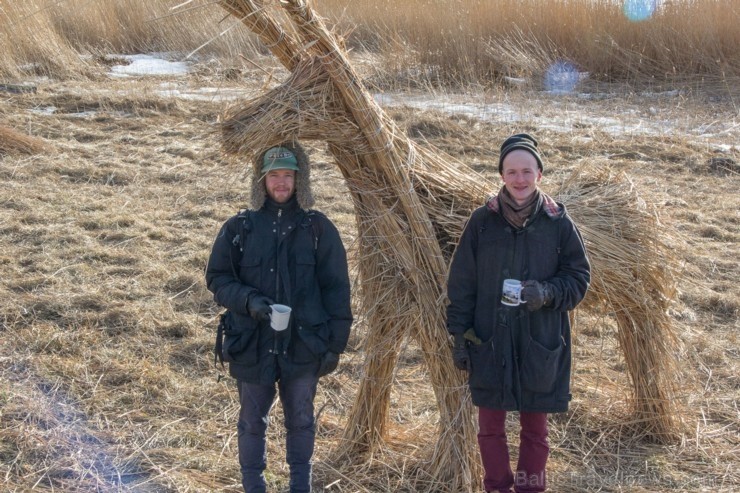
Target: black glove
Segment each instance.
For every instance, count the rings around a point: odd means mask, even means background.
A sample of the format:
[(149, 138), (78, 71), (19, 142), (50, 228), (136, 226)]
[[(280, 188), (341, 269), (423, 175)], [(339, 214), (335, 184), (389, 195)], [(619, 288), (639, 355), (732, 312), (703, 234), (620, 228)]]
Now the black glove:
[(318, 377), (322, 377), (331, 373), (336, 370), (339, 362), (339, 354), (329, 351), (327, 351), (323, 356), (321, 360), (319, 369), (318, 373)]
[(275, 303), (271, 299), (255, 291), (254, 293), (250, 294), (247, 300), (247, 310), (252, 318), (257, 321), (269, 321), (272, 308), (269, 306)]
[(521, 295), (520, 296), (522, 301), (526, 302), (526, 306), (527, 310), (532, 311), (538, 310), (551, 304), (553, 300), (553, 290), (551, 285), (546, 282), (540, 282), (532, 280), (527, 280), (522, 283)]
[(452, 351), (453, 363), (457, 369), (465, 371), (470, 371), (471, 368), (469, 356), (465, 338), (463, 334), (458, 333), (453, 336), (455, 340)]

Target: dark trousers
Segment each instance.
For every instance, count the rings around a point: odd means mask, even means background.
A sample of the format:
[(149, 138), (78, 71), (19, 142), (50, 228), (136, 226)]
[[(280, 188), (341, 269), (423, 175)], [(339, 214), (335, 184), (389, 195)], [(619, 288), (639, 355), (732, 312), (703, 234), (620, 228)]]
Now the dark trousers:
[[(318, 379), (314, 376), (294, 380), (278, 382), (279, 396), (284, 410), (284, 423), (286, 430), (286, 460), (290, 469), (290, 493), (309, 493), (311, 489), (311, 459), (314, 449), (315, 427), (313, 401), (315, 396)], [(276, 390), (274, 385), (267, 386), (252, 384), (242, 381), (237, 381), (241, 406), (238, 423), (238, 437), (239, 459), (244, 490), (248, 493), (266, 493), (266, 485), (264, 473), (266, 466), (266, 431), (269, 420), (268, 416), (275, 399)]]
[(546, 488), (545, 467), (549, 453), (547, 421), (547, 413), (520, 413), (520, 443), (518, 464), (514, 474), (511, 469), (505, 427), (506, 411), (480, 407), (479, 412), (479, 428), (478, 439), (485, 476), (484, 487), (487, 492), (498, 492), (509, 493), (513, 487), (515, 492), (520, 493), (544, 492)]

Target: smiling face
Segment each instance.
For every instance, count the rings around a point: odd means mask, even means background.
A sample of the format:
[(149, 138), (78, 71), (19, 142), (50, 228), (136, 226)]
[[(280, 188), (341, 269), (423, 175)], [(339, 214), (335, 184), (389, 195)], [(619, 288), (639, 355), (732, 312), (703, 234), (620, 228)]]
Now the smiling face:
[(275, 169), (267, 172), (264, 178), (265, 182), (265, 188), (268, 196), (274, 201), (280, 204), (287, 203), (295, 192), (295, 179), (296, 171), (288, 169)]
[(522, 205), (526, 203), (535, 192), (542, 177), (542, 173), (539, 169), (536, 159), (530, 152), (521, 149), (517, 149), (506, 154), (502, 166), (502, 177), (505, 187), (514, 200), (518, 205)]

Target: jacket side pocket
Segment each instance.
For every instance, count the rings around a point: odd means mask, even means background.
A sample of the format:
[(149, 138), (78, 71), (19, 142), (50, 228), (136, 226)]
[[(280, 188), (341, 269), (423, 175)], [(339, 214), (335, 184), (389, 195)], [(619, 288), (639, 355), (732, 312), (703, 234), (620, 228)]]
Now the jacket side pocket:
[(555, 349), (549, 349), (530, 337), (524, 356), (521, 371), (521, 383), (523, 388), (532, 392), (541, 393), (548, 393), (552, 391), (558, 378), (560, 364), (564, 346), (562, 340)]
[(301, 322), (297, 326), (298, 337), (294, 338), (293, 355), (295, 363), (306, 363), (320, 360), (328, 349), (328, 325), (325, 323), (311, 326)]
[(257, 365), (258, 359), (258, 327), (254, 324), (238, 326), (234, 323), (233, 317), (225, 317), (223, 348), (222, 349), (223, 359), (228, 362), (249, 366)]
[(469, 384), (471, 388), (483, 389), (487, 390), (498, 389), (502, 388), (502, 375), (501, 360), (497, 358), (494, 349), (493, 338), (479, 345), (468, 344), (468, 351), (470, 358), (471, 368), (469, 376)]

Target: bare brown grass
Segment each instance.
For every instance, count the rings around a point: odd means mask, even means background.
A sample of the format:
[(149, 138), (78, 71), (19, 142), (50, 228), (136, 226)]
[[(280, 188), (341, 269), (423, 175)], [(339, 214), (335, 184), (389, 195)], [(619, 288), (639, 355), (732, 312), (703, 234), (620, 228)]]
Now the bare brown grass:
[[(0, 301), (0, 483), (5, 491), (40, 489), (74, 491), (239, 491), (235, 430), (237, 408), (234, 385), (212, 367), (213, 326), (217, 310), (202, 283), (202, 271), (214, 235), (223, 220), (248, 202), (245, 163), (224, 161), (212, 130), (223, 105), (217, 100), (200, 102), (161, 94), (154, 83), (133, 79), (123, 82), (39, 82), (40, 91), (6, 97), (0, 112), (10, 128), (23, 128), (55, 149), (55, 153), (0, 155)], [(738, 141), (737, 111), (730, 106), (685, 98), (655, 99), (648, 95), (592, 101), (530, 93), (490, 93), (474, 96), (518, 108), (520, 119), (488, 121), (409, 109), (393, 110), (392, 119), (424, 149), (425, 141), (454, 153), (495, 183), (496, 144), (513, 131), (528, 130), (540, 137), (547, 162), (546, 186), (552, 193), (580, 164), (598, 162), (630, 177), (637, 197), (645, 197), (681, 236), (670, 240), (684, 272), (678, 285), (680, 297), (660, 314), (676, 325), (681, 343), (675, 347), (678, 409), (682, 409), (679, 442), (659, 446), (645, 441), (641, 419), (629, 399), (629, 379), (615, 313), (578, 312), (574, 334), (574, 400), (570, 413), (552, 417), (550, 479), (554, 492), (738, 490), (740, 477), (732, 467), (739, 452), (737, 303), (738, 179), (731, 167), (738, 159), (737, 147), (719, 153), (717, 147)], [(319, 415), (315, 487), (339, 491), (438, 491), (448, 487), (425, 475), (425, 451), (434, 445), (440, 416), (425, 359), (431, 357), (412, 339), (396, 341), (397, 363), (391, 370), (386, 445), (361, 464), (337, 462), (354, 397), (371, 375), (363, 374), (369, 318), (360, 317), (338, 372), (322, 382), (317, 404)], [(347, 186), (323, 142), (308, 142), (320, 172), (315, 173), (318, 206), (338, 223), (356, 269), (360, 259), (355, 211)], [(279, 409), (270, 429), (268, 483), (277, 492), (288, 487)], [(234, 79), (201, 65), (189, 76), (175, 81), (180, 88), (219, 85), (224, 92)], [(236, 89), (259, 92), (283, 73), (250, 67), (239, 70), (245, 78)], [(645, 125), (656, 115), (675, 126), (658, 135), (637, 131), (626, 123), (635, 116)], [(708, 137), (695, 131), (721, 121), (725, 130)], [(603, 131), (599, 120), (616, 119), (622, 131)], [(608, 214), (608, 204), (598, 204), (593, 213)], [(30, 111), (54, 107), (56, 112)]]
[(27, 135), (11, 128), (0, 125), (0, 155), (13, 153), (14, 154), (33, 154), (50, 150), (49, 146), (47, 146), (43, 139)]
[[(157, 98), (147, 80), (134, 80), (125, 91), (111, 91), (110, 83), (46, 83), (38, 92), (8, 98), (2, 112), (8, 127), (30, 129), (58, 152), (0, 156), (0, 271), (0, 490), (19, 491), (42, 488), (72, 491), (239, 491), (235, 433), (237, 407), (234, 386), (212, 367), (213, 326), (217, 311), (200, 279), (211, 243), (222, 221), (248, 202), (245, 167), (223, 161), (212, 129), (222, 103)], [(612, 171), (628, 173), (639, 193), (659, 205), (661, 218), (680, 230), (689, 249), (676, 251), (685, 264), (678, 301), (667, 310), (679, 330), (677, 400), (682, 404), (684, 429), (678, 443), (658, 447), (642, 440), (628, 400), (629, 383), (613, 316), (579, 313), (575, 329), (574, 402), (570, 413), (552, 419), (550, 477), (553, 490), (567, 493), (620, 490), (670, 492), (693, 490), (737, 491), (740, 478), (731, 467), (740, 449), (737, 407), (740, 367), (737, 333), (737, 224), (737, 175), (716, 175), (709, 164), (713, 145), (685, 131), (661, 139), (637, 133), (606, 133), (584, 124), (565, 134), (537, 122), (560, 122), (567, 100), (532, 94), (486, 94), (493, 104), (515, 103), (525, 119), (517, 122), (490, 122), (402, 108), (390, 114), (401, 129), (460, 156), (493, 181), (496, 143), (516, 129), (526, 129), (540, 136), (548, 164), (546, 182), (550, 193), (583, 161), (607, 160)], [(420, 453), (434, 443), (438, 415), (421, 348), (406, 339), (401, 345), (391, 391), (387, 447), (361, 466), (333, 462), (360, 382), (367, 320), (356, 323), (349, 352), (343, 357), (339, 372), (322, 383), (316, 406), (320, 411), (315, 486), (344, 491), (427, 491), (435, 487), (418, 477)], [(649, 105), (670, 121), (693, 120), (699, 125), (738, 117), (724, 105), (636, 97), (578, 103), (581, 118), (629, 117)], [(318, 206), (337, 222), (353, 259), (357, 259), (355, 215), (342, 177), (321, 142), (308, 142), (319, 171), (315, 174)], [(288, 485), (279, 412), (270, 428), (269, 483), (277, 492)], [(95, 112), (81, 118), (65, 111), (94, 107)], [(51, 114), (28, 111), (49, 106), (70, 109)], [(267, 75), (254, 68), (254, 91)], [(206, 80), (194, 74), (186, 80), (196, 86)], [(737, 150), (723, 155), (738, 160)], [(708, 224), (717, 230), (705, 235)]]

